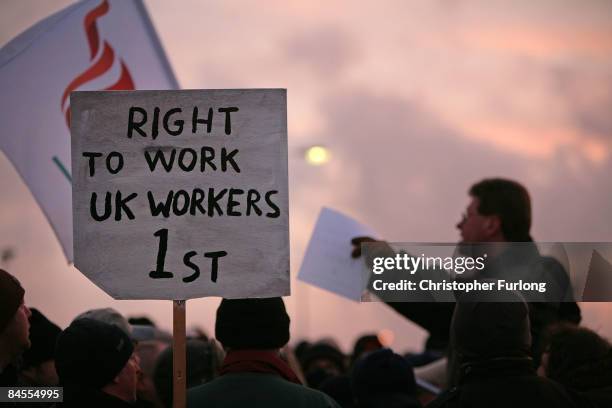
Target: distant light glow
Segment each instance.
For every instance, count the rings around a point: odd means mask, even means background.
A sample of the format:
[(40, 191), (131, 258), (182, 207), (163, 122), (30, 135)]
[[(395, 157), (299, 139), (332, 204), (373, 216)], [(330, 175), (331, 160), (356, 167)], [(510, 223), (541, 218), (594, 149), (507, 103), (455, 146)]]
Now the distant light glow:
[(388, 347), (392, 345), (395, 339), (395, 335), (393, 331), (389, 329), (383, 329), (379, 331), (377, 335), (378, 339), (383, 346)]
[(314, 166), (318, 166), (322, 165), (326, 163), (330, 160), (330, 155), (329, 151), (326, 147), (320, 146), (312, 146), (306, 150), (305, 156), (308, 163)]

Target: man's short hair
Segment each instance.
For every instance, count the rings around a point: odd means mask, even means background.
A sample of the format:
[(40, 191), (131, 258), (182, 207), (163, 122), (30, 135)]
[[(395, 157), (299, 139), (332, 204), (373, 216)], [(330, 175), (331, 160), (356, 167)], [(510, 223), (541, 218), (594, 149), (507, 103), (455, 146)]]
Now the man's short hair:
[(530, 234), (531, 220), (531, 202), (529, 194), (525, 187), (517, 182), (510, 180), (498, 178), (485, 179), (473, 185), (469, 190), (469, 194), (479, 200), (478, 212), (482, 215), (497, 215), (500, 219), (502, 232), (506, 240), (514, 242), (523, 242), (532, 241)]

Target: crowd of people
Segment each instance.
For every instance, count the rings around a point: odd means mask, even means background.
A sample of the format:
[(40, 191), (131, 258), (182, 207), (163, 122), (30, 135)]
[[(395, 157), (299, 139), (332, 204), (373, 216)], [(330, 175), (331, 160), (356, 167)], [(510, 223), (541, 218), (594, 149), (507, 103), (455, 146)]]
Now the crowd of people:
[[(332, 338), (314, 342), (290, 340), (290, 320), (282, 298), (223, 299), (218, 307), (213, 339), (201, 331), (189, 332), (186, 350), (187, 407), (317, 407), (340, 408), (485, 407), (612, 407), (612, 349), (609, 341), (582, 325), (579, 306), (569, 297), (562, 302), (525, 300), (521, 292), (509, 291), (494, 294), (474, 292), (457, 298), (457, 302), (388, 303), (392, 308), (430, 333), (422, 353), (399, 354), (372, 333), (358, 338), (351, 353), (345, 355)], [(83, 311), (63, 330), (45, 316), (44, 311), (28, 308), (26, 292), (15, 276), (0, 268), (0, 386), (63, 386), (63, 402), (50, 402), (47, 406), (70, 407), (171, 407), (173, 403), (173, 359), (172, 336), (146, 317), (126, 318), (112, 308)], [(480, 181), (469, 190), (472, 200), (459, 226), (463, 245), (472, 242), (530, 242), (531, 211), (528, 192), (516, 182), (496, 179)], [(541, 279), (554, 279), (565, 292), (568, 279), (558, 279), (558, 266), (540, 256), (534, 245), (528, 258), (507, 251), (496, 254), (496, 260), (505, 259), (515, 268), (544, 259)], [(361, 256), (359, 243), (374, 241), (363, 236), (354, 241), (353, 257)], [(491, 267), (483, 273), (483, 280), (493, 277), (498, 271)], [(380, 241), (383, 252), (393, 251), (389, 245)], [(24, 407), (26, 403), (14, 402), (13, 406)]]
[[(360, 336), (350, 354), (344, 354), (332, 338), (315, 342), (299, 341), (290, 346), (289, 318), (282, 298), (222, 300), (217, 311), (214, 340), (200, 331), (190, 333), (186, 345), (187, 407), (312, 407), (373, 408), (514, 406), (535, 407), (612, 407), (612, 350), (609, 342), (590, 329), (567, 323), (549, 326), (543, 336), (539, 368), (533, 364), (528, 303), (524, 302), (459, 302), (455, 308), (450, 329), (453, 352), (458, 362), (451, 366), (448, 353), (438, 355), (429, 352), (400, 355), (384, 345), (375, 334)], [(63, 386), (63, 402), (46, 404), (61, 407), (171, 407), (173, 399), (172, 336), (144, 317), (128, 319), (112, 308), (90, 310), (78, 315), (63, 331), (39, 310), (27, 308), (25, 291), (16, 278), (0, 269), (0, 386)], [(28, 403), (14, 402), (13, 406), (22, 407)], [(452, 388), (450, 378), (457, 378)]]

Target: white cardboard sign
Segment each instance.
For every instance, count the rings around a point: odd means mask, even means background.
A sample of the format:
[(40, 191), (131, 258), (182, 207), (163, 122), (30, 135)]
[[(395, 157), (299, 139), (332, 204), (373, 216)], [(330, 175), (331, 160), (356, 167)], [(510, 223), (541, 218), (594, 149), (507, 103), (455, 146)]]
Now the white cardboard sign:
[(340, 212), (323, 206), (320, 212), (299, 271), (297, 279), (355, 301), (360, 301), (364, 290), (367, 274), (364, 261), (362, 257), (355, 259), (351, 257), (352, 246), (351, 239), (356, 237), (363, 236), (377, 237), (378, 235), (370, 228)]
[(72, 117), (71, 130), (72, 136), (73, 212), (75, 266), (92, 281), (116, 299), (186, 299), (208, 296), (222, 296), (228, 298), (284, 296), (289, 294), (289, 254), (286, 89), (262, 89), (258, 90), (216, 90), (76, 92), (71, 95)]

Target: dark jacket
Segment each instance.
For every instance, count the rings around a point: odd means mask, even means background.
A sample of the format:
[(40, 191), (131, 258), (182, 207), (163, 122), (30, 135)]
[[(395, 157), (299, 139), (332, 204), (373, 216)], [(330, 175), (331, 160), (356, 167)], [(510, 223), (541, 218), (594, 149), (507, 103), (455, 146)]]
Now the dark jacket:
[[(520, 279), (546, 282), (548, 290), (554, 301), (542, 301), (548, 299), (539, 299), (540, 301), (528, 302), (532, 339), (532, 354), (537, 360), (540, 354), (541, 338), (545, 328), (550, 324), (565, 321), (578, 324), (581, 319), (580, 309), (574, 301), (571, 295), (571, 286), (567, 274), (561, 264), (552, 258), (540, 256), (535, 243), (525, 243), (518, 246), (513, 246), (487, 264), (484, 270), (479, 274), (478, 279), (497, 279), (503, 273), (506, 278), (509, 270), (513, 270), (512, 275), (516, 280)], [(429, 337), (425, 349), (443, 351), (449, 346), (449, 328), (455, 305), (455, 302), (437, 302), (433, 301), (421, 302), (387, 302), (387, 304), (403, 316), (417, 324), (429, 332)], [(418, 279), (424, 278), (430, 271), (426, 271), (415, 275)], [(426, 276), (431, 279), (431, 274)]]
[[(14, 387), (18, 385), (17, 371), (13, 365), (9, 365), (3, 368), (5, 369), (0, 370), (0, 387)], [(5, 402), (0, 406), (11, 407), (18, 407), (23, 403), (15, 402)]]
[[(0, 387), (29, 387), (33, 385), (23, 383), (14, 365), (11, 364), (4, 369), (0, 374)], [(0, 403), (0, 407), (32, 408), (30, 407), (38, 408), (42, 408), (54, 406), (55, 402), (25, 402), (15, 399), (15, 402), (6, 402)]]
[(0, 370), (0, 387), (9, 387), (18, 385), (18, 380), (17, 371), (15, 367), (11, 364)]
[(422, 406), (416, 397), (409, 396), (403, 393), (389, 393), (375, 396), (363, 401), (357, 402), (357, 408), (421, 408)]
[(245, 372), (228, 374), (218, 377), (210, 382), (188, 390), (187, 397), (187, 407), (192, 408), (202, 407), (211, 408), (241, 408), (246, 407), (255, 408), (259, 407), (268, 408), (282, 407), (301, 408), (341, 408), (338, 404), (326, 395), (320, 392), (288, 381), (277, 375)]
[(612, 407), (612, 385), (607, 385), (609, 386), (598, 388), (592, 389), (580, 394), (582, 398), (591, 405), (588, 405), (597, 408), (607, 408)]
[(609, 352), (607, 356), (596, 361), (590, 362), (574, 369), (568, 370), (567, 374), (562, 377), (557, 379), (564, 387), (581, 395), (595, 407), (612, 407), (612, 352)]
[(81, 408), (85, 407), (92, 408), (134, 408), (133, 404), (122, 400), (98, 390), (82, 388), (64, 387), (63, 402), (56, 405), (59, 408)]
[(485, 407), (508, 408), (513, 407), (529, 408), (554, 407), (558, 408), (571, 407), (582, 408), (584, 405), (575, 399), (560, 385), (550, 380), (537, 376), (531, 358), (498, 358), (482, 362), (463, 365), (459, 385), (447, 390), (426, 407), (431, 408), (443, 408), (467, 407), (474, 408)]

